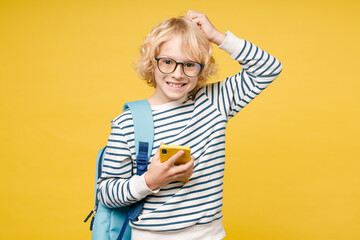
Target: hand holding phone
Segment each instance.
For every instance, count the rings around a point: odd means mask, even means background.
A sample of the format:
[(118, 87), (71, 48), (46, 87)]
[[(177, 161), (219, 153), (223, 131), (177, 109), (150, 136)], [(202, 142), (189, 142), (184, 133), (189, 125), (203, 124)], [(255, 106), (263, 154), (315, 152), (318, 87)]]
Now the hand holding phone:
[[(160, 162), (162, 162), (162, 163), (166, 161), (175, 154), (179, 151), (183, 151), (184, 153), (175, 163), (176, 166), (183, 164), (191, 160), (191, 150), (190, 148), (186, 146), (172, 145), (161, 145), (160, 148)], [(187, 179), (181, 179), (177, 181), (181, 181), (185, 182), (189, 181), (189, 178), (185, 178)]]
[[(195, 156), (191, 156), (190, 149), (188, 147), (165, 145), (162, 142), (154, 156), (152, 158), (148, 170), (144, 175), (147, 186), (153, 191), (162, 187), (169, 183), (176, 181), (181, 181), (185, 182), (188, 181), (193, 172)], [(167, 151), (163, 151), (164, 148)]]

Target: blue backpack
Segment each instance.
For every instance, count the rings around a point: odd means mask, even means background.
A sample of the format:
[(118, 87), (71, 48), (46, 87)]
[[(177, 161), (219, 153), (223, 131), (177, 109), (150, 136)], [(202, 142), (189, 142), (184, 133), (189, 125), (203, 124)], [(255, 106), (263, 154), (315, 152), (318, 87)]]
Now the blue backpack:
[[(132, 205), (118, 208), (108, 208), (101, 204), (97, 196), (97, 183), (98, 179), (101, 174), (106, 148), (105, 146), (98, 153), (96, 165), (95, 188), (95, 205), (94, 209), (87, 217), (84, 222), (85, 222), (94, 214), (91, 221), (90, 230), (92, 230), (92, 240), (131, 240), (131, 229), (127, 227), (129, 220), (135, 220), (141, 212), (144, 204), (144, 200), (138, 202)], [(134, 124), (135, 145), (136, 155), (137, 175), (141, 175), (147, 171), (148, 160), (150, 159), (153, 145), (154, 131), (152, 112), (150, 105), (147, 100), (139, 100), (141, 101), (130, 102), (125, 104), (123, 110), (130, 109)]]

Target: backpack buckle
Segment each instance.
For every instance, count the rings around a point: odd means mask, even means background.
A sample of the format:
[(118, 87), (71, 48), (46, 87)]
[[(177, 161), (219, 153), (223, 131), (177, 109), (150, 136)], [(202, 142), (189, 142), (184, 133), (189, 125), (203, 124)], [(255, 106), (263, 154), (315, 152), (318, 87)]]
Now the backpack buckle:
[(136, 158), (137, 167), (137, 171), (138, 171), (137, 175), (141, 175), (147, 171), (148, 159), (149, 161), (148, 154), (148, 143), (146, 142), (139, 142), (139, 153)]

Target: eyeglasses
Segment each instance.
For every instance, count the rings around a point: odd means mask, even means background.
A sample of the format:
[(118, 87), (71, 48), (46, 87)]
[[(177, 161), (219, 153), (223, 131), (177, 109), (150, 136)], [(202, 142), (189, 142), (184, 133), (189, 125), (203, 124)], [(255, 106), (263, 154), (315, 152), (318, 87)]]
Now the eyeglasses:
[(192, 61), (188, 61), (183, 63), (181, 62), (177, 62), (174, 60), (170, 58), (155, 58), (156, 61), (157, 59), (157, 66), (160, 72), (167, 74), (174, 72), (178, 65), (178, 64), (182, 64), (182, 69), (184, 74), (189, 77), (194, 77), (198, 76), (201, 72), (201, 71), (204, 66), (204, 64), (199, 63)]

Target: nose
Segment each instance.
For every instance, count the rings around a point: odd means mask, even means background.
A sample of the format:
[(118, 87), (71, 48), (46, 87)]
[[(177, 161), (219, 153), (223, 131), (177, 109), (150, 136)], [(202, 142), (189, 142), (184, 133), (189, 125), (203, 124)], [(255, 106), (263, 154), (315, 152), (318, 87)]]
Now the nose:
[(175, 72), (172, 72), (172, 77), (176, 79), (181, 78), (185, 77), (184, 76), (183, 69), (182, 70), (182, 66), (183, 65), (179, 64), (175, 67), (177, 68), (173, 71)]

